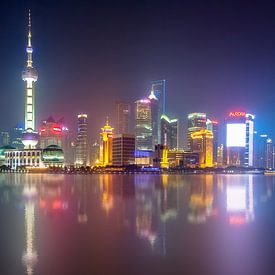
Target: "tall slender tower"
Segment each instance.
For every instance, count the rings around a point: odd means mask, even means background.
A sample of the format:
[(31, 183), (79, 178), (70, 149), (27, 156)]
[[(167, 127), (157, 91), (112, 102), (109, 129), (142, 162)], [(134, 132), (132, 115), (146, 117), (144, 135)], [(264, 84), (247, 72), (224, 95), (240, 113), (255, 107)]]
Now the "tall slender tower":
[(23, 134), (22, 141), (26, 149), (33, 148), (37, 145), (37, 137), (35, 134), (31, 134), (35, 132), (35, 96), (34, 83), (38, 80), (38, 75), (36, 70), (33, 66), (32, 55), (33, 51), (31, 37), (32, 39), (31, 28), (31, 14), (29, 9), (28, 32), (28, 42), (26, 50), (27, 54), (27, 63), (25, 68), (22, 73), (22, 80), (26, 82), (25, 91), (25, 135)]

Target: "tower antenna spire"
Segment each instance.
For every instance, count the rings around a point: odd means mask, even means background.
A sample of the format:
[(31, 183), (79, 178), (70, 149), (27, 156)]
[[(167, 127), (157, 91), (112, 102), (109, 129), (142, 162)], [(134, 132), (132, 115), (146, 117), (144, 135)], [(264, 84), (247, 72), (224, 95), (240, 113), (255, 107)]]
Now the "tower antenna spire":
[(31, 39), (32, 38), (31, 31), (31, 11), (29, 8), (28, 17), (28, 41), (27, 50), (26, 50), (28, 55), (27, 66), (28, 67), (32, 67), (32, 53), (33, 51)]

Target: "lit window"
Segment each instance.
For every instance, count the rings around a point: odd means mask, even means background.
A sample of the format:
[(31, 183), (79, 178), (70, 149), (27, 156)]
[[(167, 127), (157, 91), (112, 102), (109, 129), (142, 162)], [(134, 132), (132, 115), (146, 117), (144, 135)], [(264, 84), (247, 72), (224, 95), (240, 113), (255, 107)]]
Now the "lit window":
[(27, 113), (27, 120), (32, 120), (32, 113)]
[(32, 89), (27, 89), (27, 96), (31, 97), (32, 95)]
[(32, 104), (32, 97), (27, 97), (27, 104), (33, 105)]
[(28, 113), (32, 112), (32, 105), (27, 105), (27, 111)]

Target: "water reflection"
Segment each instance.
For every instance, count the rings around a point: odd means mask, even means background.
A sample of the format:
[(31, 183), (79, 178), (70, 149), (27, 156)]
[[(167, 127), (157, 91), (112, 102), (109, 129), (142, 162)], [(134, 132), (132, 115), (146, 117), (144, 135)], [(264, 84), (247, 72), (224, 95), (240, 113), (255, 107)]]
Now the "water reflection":
[[(20, 213), (24, 219), (17, 219), (18, 228), (23, 225), (22, 239), (25, 244), (19, 250), (23, 252), (22, 259), (25, 274), (69, 274), (63, 270), (69, 270), (70, 262), (64, 261), (56, 261), (55, 255), (63, 254), (65, 250), (69, 257), (74, 257), (83, 265), (84, 254), (80, 257), (78, 253), (92, 254), (99, 253), (100, 257), (109, 257), (112, 250), (116, 257), (132, 257), (131, 261), (136, 261), (139, 254), (146, 255), (148, 261), (154, 255), (162, 259), (166, 258), (173, 262), (182, 255), (192, 257), (186, 253), (192, 242), (192, 231), (200, 228), (206, 230), (204, 234), (209, 234), (205, 226), (210, 225), (212, 234), (233, 229), (244, 228), (251, 230), (246, 225), (257, 226), (257, 218), (264, 219), (263, 211), (270, 212), (275, 204), (273, 196), (275, 183), (275, 177), (270, 177), (247, 175), (200, 175), (196, 176), (168, 175), (100, 175), (87, 176), (75, 175), (0, 175), (0, 200), (1, 204), (9, 207), (9, 213)], [(87, 258), (83, 274), (99, 273), (103, 267), (98, 263), (93, 263)], [(198, 258), (203, 247), (200, 246), (194, 253)], [(4, 216), (3, 210), (8, 208), (0, 208), (0, 217)], [(184, 246), (182, 241), (185, 237), (188, 244)], [(22, 203), (24, 207), (24, 213), (20, 211)], [(44, 272), (50, 266), (51, 272)], [(123, 274), (115, 271), (111, 274)], [(214, 245), (222, 246), (222, 242)], [(131, 254), (135, 249), (137, 254)]]

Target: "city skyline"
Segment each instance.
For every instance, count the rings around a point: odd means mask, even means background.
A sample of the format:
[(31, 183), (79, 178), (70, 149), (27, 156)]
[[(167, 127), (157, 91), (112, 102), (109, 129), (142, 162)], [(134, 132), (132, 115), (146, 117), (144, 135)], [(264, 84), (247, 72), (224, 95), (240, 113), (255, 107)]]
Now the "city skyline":
[[(60, 29), (45, 32), (45, 28), (42, 24), (42, 18), (51, 13), (47, 4), (35, 5), (31, 0), (29, 6), (33, 11), (34, 23), (33, 27), (35, 31), (33, 37), (35, 46), (34, 53), (35, 62), (41, 76), (37, 85), (37, 95), (38, 123), (50, 115), (57, 117), (65, 117), (65, 119), (71, 129), (76, 129), (76, 122), (75, 115), (83, 111), (87, 113), (92, 120), (89, 125), (92, 138), (98, 137), (100, 126), (104, 123), (106, 115), (108, 114), (113, 125), (115, 121), (115, 101), (121, 99), (132, 104), (136, 100), (149, 93), (151, 81), (163, 78), (167, 80), (167, 91), (166, 95), (167, 99), (168, 110), (167, 114), (179, 118), (180, 123), (186, 124), (187, 120), (187, 114), (193, 112), (204, 112), (215, 118), (222, 122), (229, 110), (244, 110), (255, 114), (257, 121), (255, 129), (267, 134), (274, 139), (274, 127), (272, 121), (274, 114), (272, 107), (272, 89), (267, 93), (259, 90), (257, 97), (261, 96), (261, 101), (253, 99), (254, 94), (247, 91), (235, 98), (235, 107), (226, 94), (227, 87), (218, 94), (208, 93), (206, 90), (210, 88), (213, 81), (209, 76), (209, 86), (204, 88), (205, 92), (200, 99), (201, 91), (191, 99), (192, 92), (186, 92), (180, 97), (179, 91), (185, 90), (185, 77), (181, 81), (174, 79), (174, 76), (181, 71), (176, 72), (177, 64), (171, 66), (165, 71), (161, 65), (159, 69), (152, 70), (151, 73), (143, 74), (131, 72), (129, 78), (126, 77), (127, 73), (122, 78), (129, 89), (117, 92), (119, 86), (115, 85), (101, 92), (101, 90), (90, 88), (84, 88), (86, 81), (82, 82), (82, 77), (89, 78), (89, 71), (83, 72), (81, 68), (74, 72), (78, 77), (81, 73), (80, 80), (74, 76), (71, 81), (64, 78), (64, 74), (68, 73), (72, 73), (70, 66), (59, 74), (55, 74), (53, 79), (48, 76), (52, 76), (56, 69), (56, 50), (63, 55), (59, 58), (63, 59), (72, 49), (71, 44), (63, 44), (61, 49), (59, 44), (55, 45), (54, 49), (49, 50), (49, 45), (43, 45), (46, 39), (53, 38), (53, 41), (57, 39)], [(2, 117), (6, 116), (5, 120), (1, 121), (0, 128), (4, 130), (9, 130), (8, 128), (15, 126), (18, 122), (23, 120), (23, 108), (21, 103), (23, 99), (23, 86), (18, 69), (22, 70), (24, 63), (22, 45), (26, 45), (25, 37), (26, 33), (26, 15), (29, 9), (22, 4), (18, 8), (11, 12), (11, 16), (4, 22), (4, 26), (8, 27), (11, 22), (13, 16), (18, 13), (20, 19), (14, 22), (14, 26), (8, 34), (15, 39), (13, 35), (20, 34), (10, 47), (11, 52), (15, 50), (15, 54), (11, 59), (10, 65), (16, 63), (15, 68), (8, 67), (9, 76), (4, 77), (3, 92), (8, 88), (11, 92), (7, 94), (1, 93), (3, 98), (1, 107)], [(16, 112), (6, 109), (5, 101), (8, 100), (11, 94)], [(102, 65), (101, 71), (116, 75), (121, 64), (116, 67), (107, 69)], [(86, 67), (90, 60), (86, 61), (81, 54), (77, 54), (75, 58), (78, 63)], [(72, 12), (72, 6), (68, 5), (65, 10), (64, 15), (59, 14), (68, 20), (67, 16)], [(170, 12), (177, 6), (184, 7), (175, 1), (173, 5), (169, 6), (167, 17), (171, 16)], [(69, 39), (71, 36), (68, 31), (61, 34), (63, 39)], [(184, 128), (180, 126), (180, 139), (185, 138)], [(73, 86), (78, 82), (82, 84), (77, 86), (79, 90), (74, 91)], [(98, 3), (96, 3), (97, 10), (101, 10), (102, 6)], [(54, 58), (48, 62), (44, 59), (48, 56)], [(75, 13), (82, 11), (82, 6), (80, 5)], [(210, 99), (205, 105), (205, 95)], [(79, 43), (80, 47), (85, 45), (85, 41)], [(107, 101), (100, 97), (108, 95)], [(75, 21), (77, 26), (82, 23), (84, 19), (81, 22)], [(4, 48), (7, 46), (7, 42), (0, 46)], [(45, 11), (41, 12), (41, 6), (45, 7)], [(99, 42), (95, 39), (95, 44), (99, 47)], [(14, 56), (20, 57), (18, 60), (14, 61)], [(54, 66), (49, 70), (49, 65), (54, 63)], [(265, 81), (260, 76), (257, 81)], [(83, 89), (85, 89), (89, 92), (82, 94)], [(92, 32), (88, 35), (99, 34), (96, 32)], [(93, 85), (97, 85), (99, 81), (94, 81)], [(233, 90), (231, 96), (237, 96)], [(98, 54), (102, 57), (103, 53), (99, 51)], [(131, 38), (127, 32), (125, 37)], [(58, 5), (56, 13), (61, 8)], [(84, 18), (89, 19), (84, 12)], [(52, 24), (49, 19), (47, 19), (48, 24)], [(93, 62), (95, 68), (98, 62)], [(255, 67), (255, 72), (261, 70)], [(108, 82), (108, 76), (107, 76), (104, 82)], [(160, 4), (160, 11), (164, 7)], [(121, 74), (117, 81), (121, 81)], [(147, 3), (149, 11), (151, 6)], [(217, 53), (217, 59), (221, 54)], [(196, 52), (201, 54), (200, 49)], [(3, 60), (10, 56), (6, 55)], [(270, 75), (272, 75), (272, 70), (269, 71)], [(73, 83), (69, 86), (68, 81)], [(173, 75), (169, 70), (174, 71)], [(65, 95), (66, 90), (70, 91)], [(195, 100), (197, 104), (192, 104)], [(193, 83), (194, 88), (197, 84)], [(151, 57), (155, 56), (153, 52)], [(14, 80), (8, 82), (11, 78)], [(248, 88), (251, 85), (246, 84)], [(15, 90), (13, 84), (17, 87)], [(252, 10), (248, 11), (253, 14)], [(142, 4), (146, 5), (146, 1)], [(192, 9), (192, 5), (188, 8)], [(117, 42), (121, 42), (119, 38)], [(126, 50), (125, 56), (128, 54)], [(264, 112), (265, 108), (268, 112)], [(217, 6), (217, 9), (222, 8)]]

